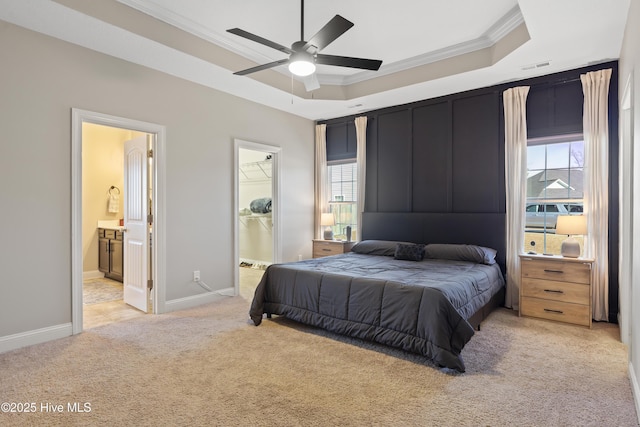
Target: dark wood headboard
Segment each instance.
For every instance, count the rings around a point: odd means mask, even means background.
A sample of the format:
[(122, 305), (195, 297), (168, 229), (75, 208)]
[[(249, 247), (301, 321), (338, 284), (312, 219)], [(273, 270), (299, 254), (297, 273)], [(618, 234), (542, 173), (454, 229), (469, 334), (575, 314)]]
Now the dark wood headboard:
[(496, 259), (504, 274), (506, 261), (506, 234), (505, 225), (506, 215), (502, 213), (422, 213), (364, 212), (362, 218), (362, 240), (381, 240), (404, 241), (416, 243), (435, 243), (472, 244), (497, 249)]

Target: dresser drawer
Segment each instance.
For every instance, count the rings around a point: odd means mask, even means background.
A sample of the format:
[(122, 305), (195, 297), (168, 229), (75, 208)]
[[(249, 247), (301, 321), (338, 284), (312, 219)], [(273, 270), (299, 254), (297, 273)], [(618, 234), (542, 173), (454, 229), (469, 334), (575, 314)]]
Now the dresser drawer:
[(547, 300), (522, 296), (520, 310), (522, 315), (546, 319), (585, 326), (590, 326), (591, 313), (589, 305), (574, 304), (570, 303)]
[(521, 268), (522, 278), (534, 278), (555, 281), (569, 282), (587, 284), (591, 284), (591, 269), (589, 263), (559, 261), (540, 259), (533, 260), (524, 258), (521, 264)]
[(592, 309), (591, 293), (592, 265), (595, 260), (584, 258), (567, 258), (556, 256), (530, 255), (520, 255), (521, 262), (520, 293), (520, 315), (591, 327)]
[(313, 245), (313, 258), (328, 256), (333, 255), (342, 254), (344, 250), (341, 243), (320, 242), (316, 241)]
[(586, 284), (575, 283), (546, 280), (527, 278), (523, 277), (521, 285), (521, 292), (524, 297), (531, 297), (562, 302), (566, 302), (585, 305), (590, 305), (590, 286)]

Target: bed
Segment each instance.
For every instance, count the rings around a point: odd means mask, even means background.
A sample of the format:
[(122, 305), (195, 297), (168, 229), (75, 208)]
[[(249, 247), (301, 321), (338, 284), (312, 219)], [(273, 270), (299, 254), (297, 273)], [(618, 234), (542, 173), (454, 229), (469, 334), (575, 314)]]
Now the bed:
[[(289, 263), (273, 264), (267, 268), (256, 290), (249, 315), (257, 327), (265, 316), (279, 315), (340, 334), (372, 341), (423, 355), (440, 366), (465, 372), (461, 351), (483, 319), (504, 300), (504, 268), (500, 254), (501, 238), (477, 239), (487, 230), (478, 232), (471, 243), (460, 243), (456, 237), (462, 228), (458, 228), (450, 234), (451, 243), (438, 243), (437, 233), (432, 233), (432, 243), (424, 244), (423, 226), (410, 230), (414, 239), (398, 240), (386, 239), (385, 227), (376, 227), (375, 223), (385, 224), (384, 218), (376, 216), (363, 219), (363, 241), (355, 245), (351, 253)], [(474, 244), (481, 241), (493, 241), (499, 248)], [(446, 224), (453, 225), (459, 221), (465, 222), (463, 217), (456, 215), (457, 220), (445, 219)], [(391, 234), (397, 236), (403, 235), (401, 226)], [(406, 221), (405, 226), (416, 222)]]

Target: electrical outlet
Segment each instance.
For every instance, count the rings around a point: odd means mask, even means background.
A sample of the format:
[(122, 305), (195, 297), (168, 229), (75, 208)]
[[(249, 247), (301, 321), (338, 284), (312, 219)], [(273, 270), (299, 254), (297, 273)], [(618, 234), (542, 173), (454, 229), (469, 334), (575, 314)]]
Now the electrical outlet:
[(199, 282), (201, 280), (200, 275), (200, 271), (196, 270), (197, 271), (193, 271), (193, 281), (195, 282)]

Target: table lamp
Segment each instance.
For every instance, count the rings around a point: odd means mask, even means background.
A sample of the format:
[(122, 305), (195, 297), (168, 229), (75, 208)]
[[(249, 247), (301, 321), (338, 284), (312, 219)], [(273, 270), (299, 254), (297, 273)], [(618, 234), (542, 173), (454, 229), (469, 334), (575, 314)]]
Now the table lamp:
[(321, 216), (321, 220), (320, 225), (322, 226), (326, 226), (324, 233), (324, 239), (327, 240), (333, 240), (333, 232), (331, 227), (335, 225), (335, 221), (333, 213), (322, 213)]
[(577, 235), (583, 235), (587, 234), (587, 225), (586, 216), (582, 215), (565, 215), (557, 217), (556, 234), (563, 234), (568, 235), (568, 238), (561, 243), (561, 256), (575, 258), (580, 257), (580, 246), (578, 241), (572, 236)]

